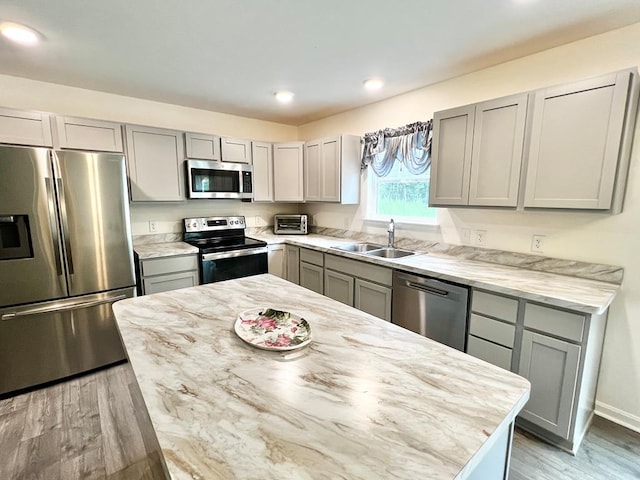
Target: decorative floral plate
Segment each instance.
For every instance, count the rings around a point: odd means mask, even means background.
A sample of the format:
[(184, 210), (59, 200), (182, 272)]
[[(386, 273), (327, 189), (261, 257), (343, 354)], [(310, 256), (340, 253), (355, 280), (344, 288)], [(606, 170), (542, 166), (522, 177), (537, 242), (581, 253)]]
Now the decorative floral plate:
[(290, 312), (268, 308), (256, 308), (240, 313), (234, 325), (235, 333), (244, 341), (258, 348), (269, 350), (285, 351), (297, 349), (305, 346), (311, 341), (310, 334), (310, 326), (304, 318)]

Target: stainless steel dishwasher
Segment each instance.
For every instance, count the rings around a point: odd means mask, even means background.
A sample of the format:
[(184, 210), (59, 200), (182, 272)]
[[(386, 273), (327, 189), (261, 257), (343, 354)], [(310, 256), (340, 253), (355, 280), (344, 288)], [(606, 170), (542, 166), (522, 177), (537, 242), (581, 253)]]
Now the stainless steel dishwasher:
[(402, 272), (394, 271), (393, 278), (392, 311), (392, 323), (403, 327), (461, 351), (465, 351), (467, 328), (468, 304), (469, 289), (464, 286), (449, 283), (431, 278), (419, 276)]

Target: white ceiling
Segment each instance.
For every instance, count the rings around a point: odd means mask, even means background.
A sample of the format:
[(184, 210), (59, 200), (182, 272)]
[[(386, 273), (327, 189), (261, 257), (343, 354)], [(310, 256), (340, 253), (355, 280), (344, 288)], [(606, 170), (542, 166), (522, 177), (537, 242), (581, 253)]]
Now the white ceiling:
[[(37, 48), (18, 47), (0, 39), (0, 73), (289, 124), (298, 125), (399, 94), (452, 77), (640, 21), (640, 0), (200, 0), (1, 0), (0, 21), (21, 22), (39, 31), (45, 39)], [(374, 94), (363, 91), (362, 82), (371, 76), (384, 78), (386, 86)], [(284, 88), (296, 92), (294, 102), (286, 106), (275, 103), (273, 92)]]

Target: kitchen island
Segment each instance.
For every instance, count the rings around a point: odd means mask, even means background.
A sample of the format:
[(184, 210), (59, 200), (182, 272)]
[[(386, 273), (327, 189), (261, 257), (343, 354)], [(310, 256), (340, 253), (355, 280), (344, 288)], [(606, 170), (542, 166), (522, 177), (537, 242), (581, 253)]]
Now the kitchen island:
[[(513, 421), (529, 397), (530, 384), (523, 378), (271, 275), (261, 275), (125, 300), (113, 305), (117, 321), (172, 479), (208, 479), (415, 478), (503, 478), (508, 468)], [(300, 315), (310, 323), (312, 341), (306, 347), (288, 352), (259, 350), (238, 338), (232, 328), (239, 312), (256, 307), (272, 307)]]

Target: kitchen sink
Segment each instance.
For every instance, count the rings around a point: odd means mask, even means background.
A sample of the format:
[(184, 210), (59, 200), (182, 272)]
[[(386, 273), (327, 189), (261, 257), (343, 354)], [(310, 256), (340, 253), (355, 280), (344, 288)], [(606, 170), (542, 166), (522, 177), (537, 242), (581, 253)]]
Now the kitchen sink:
[(351, 252), (358, 253), (367, 253), (374, 250), (378, 250), (384, 248), (380, 245), (365, 243), (354, 243), (352, 244), (348, 244), (339, 246), (335, 246), (331, 248)]
[(375, 250), (367, 251), (365, 255), (387, 258), (400, 258), (416, 254), (414, 252), (400, 249), (385, 247), (387, 248), (380, 248)]

